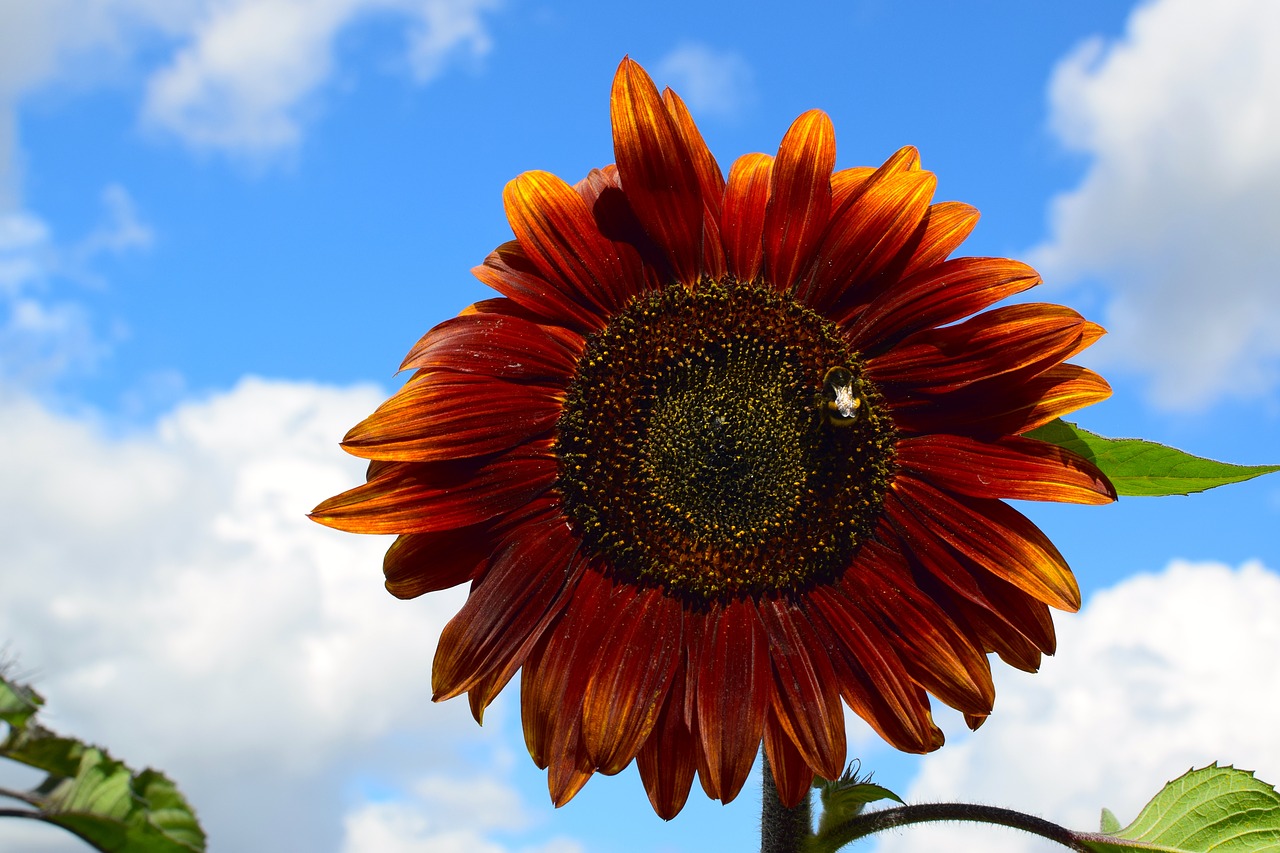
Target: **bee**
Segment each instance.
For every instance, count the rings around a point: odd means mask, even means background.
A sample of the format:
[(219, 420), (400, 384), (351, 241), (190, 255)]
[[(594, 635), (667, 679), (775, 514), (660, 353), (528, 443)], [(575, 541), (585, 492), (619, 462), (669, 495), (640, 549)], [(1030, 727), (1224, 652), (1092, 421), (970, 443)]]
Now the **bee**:
[(841, 366), (828, 368), (824, 376), (822, 392), (816, 396), (815, 402), (825, 419), (834, 426), (845, 427), (852, 425), (857, 418), (864, 401), (858, 391), (854, 375), (848, 368)]

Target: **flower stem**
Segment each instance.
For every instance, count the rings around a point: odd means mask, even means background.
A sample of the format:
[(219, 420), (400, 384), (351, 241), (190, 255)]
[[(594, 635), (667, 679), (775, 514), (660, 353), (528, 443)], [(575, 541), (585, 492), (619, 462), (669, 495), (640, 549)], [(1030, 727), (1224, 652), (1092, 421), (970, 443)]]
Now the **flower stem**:
[(761, 853), (802, 853), (812, 832), (811, 799), (807, 792), (801, 803), (792, 809), (784, 806), (779, 798), (773, 774), (767, 758), (762, 753), (763, 765), (761, 836)]
[(836, 850), (855, 840), (889, 829), (923, 822), (952, 821), (989, 823), (1022, 830), (1055, 842), (1074, 851), (1090, 853), (1072, 831), (1038, 817), (999, 807), (962, 803), (925, 803), (865, 812), (828, 831), (821, 840), (821, 850)]

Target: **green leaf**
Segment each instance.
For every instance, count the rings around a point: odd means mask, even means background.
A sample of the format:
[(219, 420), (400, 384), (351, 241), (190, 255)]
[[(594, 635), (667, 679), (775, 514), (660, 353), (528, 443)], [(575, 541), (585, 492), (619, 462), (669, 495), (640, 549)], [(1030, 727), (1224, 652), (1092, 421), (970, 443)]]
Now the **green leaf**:
[(32, 717), (43, 703), (42, 697), (27, 685), (12, 684), (0, 671), (0, 719), (14, 728), (20, 728), (26, 725), (27, 721)]
[(1138, 851), (1172, 853), (1256, 853), (1280, 851), (1280, 797), (1272, 786), (1255, 778), (1253, 773), (1215, 765), (1191, 771), (1166, 785), (1144, 808), (1133, 823), (1122, 829), (1110, 829), (1108, 825), (1116, 819), (1104, 809), (1102, 834), (1075, 833), (1078, 841), (1095, 853), (1134, 853)]
[(45, 771), (46, 779), (32, 790), (15, 796), (31, 806), (33, 816), (72, 832), (100, 851), (115, 853), (203, 853), (206, 839), (191, 806), (163, 774), (150, 769), (137, 773), (102, 750), (73, 738), (59, 736), (33, 722), (34, 715), (43, 700), (27, 686), (13, 684), (0, 674), (0, 713), (11, 728), (0, 746), (0, 756)]
[(1076, 453), (1094, 463), (1113, 482), (1119, 495), (1134, 496), (1186, 495), (1280, 471), (1280, 465), (1261, 465), (1247, 466), (1225, 463), (1194, 456), (1173, 448), (1139, 439), (1109, 439), (1083, 429), (1072, 423), (1058, 419), (1025, 434), (1029, 437), (1055, 444)]
[(1121, 825), (1118, 819), (1110, 809), (1104, 807), (1102, 810), (1100, 824), (1100, 831), (1105, 834), (1115, 834), (1121, 829)]
[(858, 764), (850, 765), (840, 779), (828, 781), (824, 779), (819, 786), (822, 810), (817, 833), (810, 838), (806, 853), (829, 853), (847, 844), (851, 838), (847, 831), (848, 822), (861, 814), (867, 804), (887, 799), (903, 803), (899, 796), (885, 787), (870, 782), (870, 775), (860, 778), (857, 773)]

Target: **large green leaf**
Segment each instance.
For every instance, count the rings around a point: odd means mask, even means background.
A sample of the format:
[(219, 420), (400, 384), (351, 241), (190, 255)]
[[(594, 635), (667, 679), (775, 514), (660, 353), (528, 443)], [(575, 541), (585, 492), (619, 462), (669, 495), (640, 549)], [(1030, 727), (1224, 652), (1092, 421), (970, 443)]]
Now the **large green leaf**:
[(205, 836), (190, 805), (164, 775), (149, 769), (137, 773), (102, 750), (73, 738), (59, 736), (36, 724), (33, 716), (44, 700), (27, 685), (17, 685), (0, 675), (0, 716), (10, 727), (0, 747), (1, 756), (44, 771), (47, 777), (31, 791), (10, 794), (30, 806), (32, 816), (71, 831), (97, 849), (114, 853), (200, 853), (205, 850)]
[(1091, 461), (1109, 477), (1120, 495), (1135, 496), (1185, 495), (1249, 479), (1280, 470), (1280, 465), (1261, 465), (1247, 466), (1225, 463), (1194, 456), (1173, 448), (1139, 439), (1109, 439), (1083, 429), (1072, 423), (1058, 419), (1027, 433), (1028, 437), (1052, 443), (1072, 451)]
[(1280, 851), (1280, 797), (1272, 786), (1255, 778), (1252, 773), (1214, 764), (1188, 773), (1169, 783), (1147, 804), (1134, 822), (1123, 829), (1116, 828), (1118, 823), (1108, 810), (1103, 810), (1102, 833), (1075, 833), (1077, 840), (1096, 853), (1212, 853), (1258, 853)]

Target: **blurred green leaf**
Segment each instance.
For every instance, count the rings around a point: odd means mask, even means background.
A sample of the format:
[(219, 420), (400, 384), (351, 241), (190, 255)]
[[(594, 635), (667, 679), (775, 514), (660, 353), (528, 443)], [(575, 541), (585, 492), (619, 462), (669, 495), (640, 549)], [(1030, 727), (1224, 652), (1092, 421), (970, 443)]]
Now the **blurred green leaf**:
[(1258, 853), (1280, 850), (1280, 797), (1272, 786), (1255, 778), (1254, 773), (1215, 765), (1191, 771), (1166, 785), (1145, 807), (1133, 823), (1122, 829), (1109, 827), (1119, 823), (1109, 811), (1103, 811), (1103, 833), (1075, 833), (1077, 840), (1096, 853), (1132, 853), (1158, 851), (1169, 853)]
[(1111, 439), (1100, 436), (1069, 422), (1058, 419), (1027, 433), (1028, 437), (1052, 443), (1074, 452), (1094, 463), (1112, 482), (1120, 495), (1133, 496), (1186, 495), (1280, 471), (1280, 465), (1261, 465), (1247, 466), (1225, 463), (1194, 456), (1173, 448), (1139, 439)]
[(0, 673), (0, 716), (10, 728), (0, 747), (0, 756), (46, 772), (46, 778), (30, 792), (1, 792), (29, 805), (34, 818), (65, 828), (99, 850), (114, 853), (203, 853), (206, 839), (191, 806), (163, 774), (150, 769), (137, 773), (99, 748), (68, 737), (59, 736), (36, 724), (33, 717), (44, 700), (28, 686), (15, 684)]

